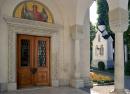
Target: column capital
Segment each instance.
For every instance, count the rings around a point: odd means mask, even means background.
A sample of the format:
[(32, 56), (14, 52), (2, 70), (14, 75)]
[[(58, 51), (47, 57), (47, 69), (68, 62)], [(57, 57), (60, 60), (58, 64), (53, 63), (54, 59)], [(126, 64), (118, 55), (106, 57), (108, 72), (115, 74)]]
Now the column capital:
[(83, 38), (83, 33), (84, 35), (83, 29), (83, 25), (80, 25), (77, 24), (73, 25), (70, 27), (72, 39), (77, 40), (79, 40)]
[(116, 33), (117, 32), (123, 32), (127, 30), (128, 28), (128, 10), (127, 10), (120, 8), (116, 8), (112, 10), (109, 12), (109, 22), (111, 30)]

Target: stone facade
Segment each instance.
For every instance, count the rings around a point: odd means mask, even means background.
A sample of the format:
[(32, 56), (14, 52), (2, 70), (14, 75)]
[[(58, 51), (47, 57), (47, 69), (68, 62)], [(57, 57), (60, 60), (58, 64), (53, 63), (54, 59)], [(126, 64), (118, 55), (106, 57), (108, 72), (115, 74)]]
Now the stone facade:
[[(14, 68), (16, 65), (16, 35), (17, 33), (21, 33), (33, 35), (48, 35), (52, 37), (52, 48), (51, 55), (52, 76), (51, 80), (54, 86), (68, 86), (70, 85), (76, 87), (81, 87), (85, 85), (89, 85), (90, 57), (90, 46), (89, 21), (90, 23), (89, 16), (89, 9), (91, 5), (94, 2), (91, 0), (59, 0), (36, 0), (42, 3), (49, 8), (54, 18), (54, 24), (48, 24), (35, 21), (31, 21), (18, 19), (12, 17), (15, 7), (24, 0), (0, 0), (0, 55), (0, 91), (11, 90), (16, 90), (17, 86), (16, 79), (16, 68)], [(123, 44), (122, 40), (123, 38), (123, 31), (127, 31), (126, 30), (128, 26), (127, 22), (128, 20), (128, 0), (108, 0), (109, 8), (110, 25), (113, 32), (116, 32), (116, 38), (120, 40), (116, 40), (117, 49), (115, 52), (117, 55), (115, 59), (117, 67), (115, 66), (116, 71), (115, 72), (115, 80), (117, 80), (117, 82), (115, 82), (115, 94), (119, 92), (124, 90), (124, 82), (123, 80), (124, 76), (123, 72), (118, 73), (119, 68), (123, 70), (124, 66), (122, 66), (123, 62), (123, 48), (122, 50)], [(72, 37), (72, 31), (74, 30), (77, 32), (81, 31), (82, 38), (79, 38), (75, 40)], [(76, 26), (74, 27), (76, 28), (71, 31), (72, 26)], [(36, 30), (38, 31), (33, 31)], [(123, 94), (125, 93), (120, 93)]]
[[(103, 29), (103, 33), (98, 30), (94, 39), (92, 43), (93, 43), (92, 56), (92, 64), (91, 66), (98, 69), (98, 66), (99, 62), (103, 62), (105, 66), (105, 69), (112, 68), (114, 67), (113, 52), (114, 48), (113, 47), (113, 40), (111, 36), (111, 34), (110, 36), (106, 30), (104, 30)], [(105, 26), (104, 25), (99, 27), (101, 28), (100, 30), (102, 31), (101, 29)]]
[[(4, 1), (2, 6), (0, 10), (0, 22), (1, 20), (0, 27), (0, 31), (1, 33), (0, 42), (2, 46), (0, 48), (1, 53), (0, 54), (1, 55), (0, 60), (0, 65), (4, 65), (0, 68), (1, 69), (0, 74), (0, 91), (12, 90), (16, 90), (17, 88), (17, 68), (16, 70), (17, 58), (16, 49), (17, 45), (16, 41), (17, 37), (17, 34), (23, 34), (39, 36), (50, 36), (51, 38), (51, 52), (50, 56), (51, 62), (51, 86), (57, 86), (55, 87), (62, 86), (71, 86), (77, 88), (79, 88), (90, 84), (89, 73), (89, 67), (86, 68), (85, 66), (89, 66), (89, 41), (85, 41), (90, 39), (89, 38), (89, 34), (86, 33), (89, 32), (89, 23), (88, 21), (82, 22), (85, 19), (79, 20), (81, 24), (82, 25), (78, 25), (79, 23), (76, 24), (74, 20), (76, 19), (72, 18), (69, 23), (68, 19), (71, 18), (66, 16), (69, 15), (69, 11), (64, 10), (61, 12), (62, 8), (59, 8), (55, 2), (57, 1), (49, 2), (48, 0), (42, 1), (43, 0), (38, 0), (38, 2), (43, 3), (51, 12), (54, 18), (54, 23), (48, 23), (30, 20), (17, 18), (12, 17), (15, 7), (24, 0), (12, 0), (10, 4), (10, 0), (5, 0), (7, 1)], [(73, 43), (75, 43), (73, 39), (73, 37), (72, 32), (81, 32), (81, 36), (80, 33), (75, 33), (76, 37), (79, 36), (82, 38), (78, 38), (79, 43), (75, 45), (76, 50), (73, 50)], [(87, 16), (86, 20), (89, 20), (88, 13), (86, 16), (86, 12), (90, 12), (88, 10), (86, 4), (84, 3), (85, 4), (83, 10), (84, 11), (82, 17)], [(77, 60), (74, 60), (73, 54), (74, 54), (76, 53), (80, 56), (77, 65)], [(79, 79), (75, 78), (74, 72), (76, 75), (79, 74), (78, 78)], [(79, 51), (77, 53), (77, 46)], [(88, 26), (88, 27), (84, 27), (84, 25)], [(88, 47), (85, 47), (87, 43)], [(85, 50), (83, 52), (81, 48)], [(84, 69), (81, 68), (83, 65)], [(60, 6), (62, 5), (60, 1)], [(77, 69), (78, 67), (78, 71), (76, 71)]]

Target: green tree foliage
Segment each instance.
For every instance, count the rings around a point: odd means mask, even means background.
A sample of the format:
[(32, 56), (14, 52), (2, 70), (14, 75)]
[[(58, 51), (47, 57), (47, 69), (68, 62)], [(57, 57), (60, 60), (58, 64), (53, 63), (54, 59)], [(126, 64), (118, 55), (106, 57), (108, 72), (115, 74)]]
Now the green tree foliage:
[(125, 75), (130, 75), (130, 61), (128, 61), (125, 66)]
[(90, 47), (92, 50), (92, 42), (95, 37), (96, 33), (96, 28), (90, 21)]
[(110, 31), (109, 21), (108, 14), (109, 9), (108, 4), (106, 0), (97, 0), (97, 11), (98, 17), (98, 21), (102, 19), (104, 20), (106, 26), (106, 30), (109, 31)]
[[(124, 34), (124, 41), (126, 45), (127, 43), (127, 53), (129, 53), (130, 51), (130, 22), (129, 21), (129, 25), (128, 29)], [(130, 75), (130, 61), (128, 57), (128, 61), (129, 60), (126, 64), (125, 67), (125, 73), (126, 75)], [(130, 0), (129, 1), (128, 7), (129, 9), (129, 18), (130, 21), (130, 7)]]
[(90, 51), (91, 49), (90, 54), (90, 58), (92, 61), (92, 42), (95, 37), (96, 32), (96, 28), (90, 21)]
[(96, 32), (96, 28), (90, 21), (90, 41), (92, 42), (95, 37)]
[[(127, 30), (124, 34), (124, 41), (126, 45), (127, 43), (128, 51), (130, 51), (130, 20), (129, 22), (129, 26)], [(130, 19), (130, 0), (129, 2), (129, 21)]]

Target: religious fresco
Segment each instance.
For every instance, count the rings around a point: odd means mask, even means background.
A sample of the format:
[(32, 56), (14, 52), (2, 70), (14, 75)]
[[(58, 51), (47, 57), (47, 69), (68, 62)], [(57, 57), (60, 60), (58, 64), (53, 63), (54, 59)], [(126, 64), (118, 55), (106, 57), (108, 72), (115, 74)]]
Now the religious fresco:
[(13, 17), (25, 19), (33, 20), (40, 21), (44, 22), (53, 23), (53, 18), (51, 13), (47, 7), (46, 7), (42, 4), (36, 1), (31, 0), (29, 1), (25, 1), (16, 6), (15, 11), (14, 9)]

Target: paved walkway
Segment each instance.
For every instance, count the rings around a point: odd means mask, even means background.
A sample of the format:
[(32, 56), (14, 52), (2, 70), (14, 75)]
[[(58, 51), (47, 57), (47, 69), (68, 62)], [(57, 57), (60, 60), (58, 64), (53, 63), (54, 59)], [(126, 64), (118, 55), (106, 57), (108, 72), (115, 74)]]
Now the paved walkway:
[(41, 88), (29, 89), (19, 90), (10, 92), (0, 93), (3, 94), (91, 94), (83, 90), (79, 89), (72, 88), (66, 87), (52, 88), (54, 87), (43, 87), (45, 88)]
[[(67, 87), (60, 87), (56, 88), (50, 87), (37, 88), (29, 89), (24, 89), (15, 91), (0, 93), (1, 94), (109, 94), (109, 92), (111, 92), (114, 88), (114, 86), (113, 85), (109, 85), (107, 86), (94, 86), (90, 91), (88, 88), (78, 89)], [(125, 94), (130, 94), (130, 93), (127, 89), (126, 91), (127, 93)]]
[[(114, 90), (114, 85), (108, 85), (108, 86), (95, 86), (91, 89), (92, 92), (96, 92), (94, 94), (109, 94), (109, 92), (112, 92)], [(127, 89), (125, 90), (126, 91), (126, 94), (130, 94), (130, 90)], [(93, 93), (92, 94), (93, 94)]]

